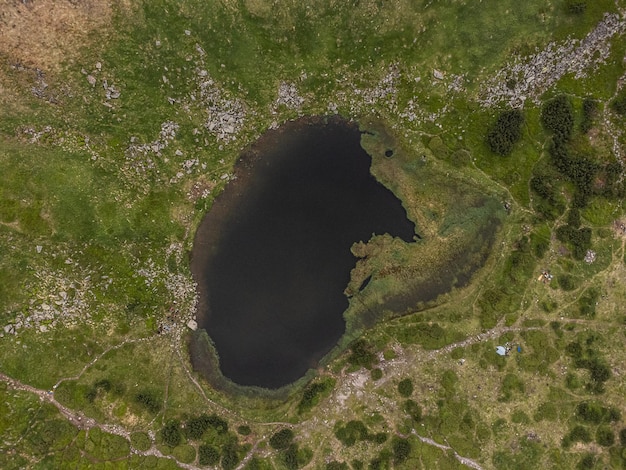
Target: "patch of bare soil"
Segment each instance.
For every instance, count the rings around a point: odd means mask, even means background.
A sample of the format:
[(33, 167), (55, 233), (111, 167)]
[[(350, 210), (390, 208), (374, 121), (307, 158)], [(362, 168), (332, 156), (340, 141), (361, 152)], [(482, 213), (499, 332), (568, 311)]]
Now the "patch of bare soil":
[(80, 48), (85, 45), (89, 33), (103, 28), (111, 22), (114, 0), (0, 0), (0, 55), (15, 63), (20, 63), (26, 66), (49, 71), (55, 70), (64, 62), (71, 61)]

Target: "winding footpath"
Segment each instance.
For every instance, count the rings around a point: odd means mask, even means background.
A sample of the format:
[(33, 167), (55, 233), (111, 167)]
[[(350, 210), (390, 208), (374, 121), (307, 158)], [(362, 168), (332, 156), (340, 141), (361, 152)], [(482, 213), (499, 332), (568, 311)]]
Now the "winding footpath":
[[(37, 395), (41, 401), (54, 405), (67, 420), (80, 430), (88, 430), (94, 428), (98, 428), (105, 432), (123, 437), (129, 440), (131, 433), (122, 426), (99, 423), (94, 419), (86, 416), (65, 406), (55, 399), (54, 391), (61, 383), (71, 380), (77, 380), (92, 366), (109, 352), (120, 348), (129, 343), (152, 340), (154, 338), (131, 339), (106, 349), (87, 364), (83, 368), (77, 375), (60, 379), (54, 386), (52, 390), (39, 389), (0, 373), (0, 382), (5, 382), (10, 389), (27, 392)], [(506, 327), (499, 325), (486, 332), (470, 336), (462, 341), (448, 345), (437, 350), (430, 351), (420, 350), (409, 354), (405, 357), (390, 361), (382, 367), (386, 370), (384, 381), (394, 377), (394, 368), (407, 361), (424, 360), (431, 360), (439, 355), (448, 353), (457, 347), (470, 345), (497, 337), (507, 332), (516, 332), (540, 329), (535, 327)], [(452, 453), (457, 460), (464, 465), (475, 470), (483, 470), (478, 462), (460, 455), (450, 446), (438, 443), (431, 438), (419, 436), (414, 429), (411, 433), (424, 443)], [(208, 403), (219, 408), (232, 416), (236, 414), (211, 400), (186, 365), (179, 347), (174, 346), (176, 355), (182, 364), (187, 376)], [(153, 443), (150, 449), (143, 451), (136, 449), (131, 444), (131, 454), (146, 456), (153, 456), (173, 460), (181, 468), (192, 470), (197, 469), (195, 465), (182, 463), (170, 455), (164, 455)], [(342, 375), (338, 379), (338, 383), (331, 397), (339, 394), (352, 392), (350, 385), (354, 374)], [(258, 440), (236, 468), (241, 469), (257, 453), (259, 442), (267, 436), (260, 436)], [(293, 428), (300, 427), (291, 423), (259, 423), (286, 426)], [(307, 427), (319, 420), (314, 418), (299, 425)], [(240, 415), (235, 417), (241, 419)]]

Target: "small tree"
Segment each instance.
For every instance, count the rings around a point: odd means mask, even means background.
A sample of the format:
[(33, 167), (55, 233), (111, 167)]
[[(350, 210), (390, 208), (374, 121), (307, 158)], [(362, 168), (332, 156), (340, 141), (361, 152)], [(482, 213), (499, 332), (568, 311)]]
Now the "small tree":
[(615, 437), (613, 432), (611, 428), (607, 426), (599, 426), (596, 432), (596, 442), (600, 445), (605, 447), (609, 447), (613, 445), (615, 441)]
[(165, 444), (171, 447), (175, 447), (179, 445), (182, 441), (182, 436), (180, 430), (180, 423), (175, 420), (170, 420), (164, 427), (161, 431), (161, 436)]
[(399, 464), (407, 460), (410, 454), (411, 450), (411, 446), (410, 442), (406, 439), (398, 438), (397, 437), (393, 439), (392, 444), (393, 458), (394, 464)]
[(288, 448), (294, 438), (294, 434), (292, 430), (287, 428), (284, 428), (272, 435), (269, 441), (271, 447), (277, 450), (283, 450)]
[(574, 121), (574, 114), (572, 105), (568, 98), (564, 95), (560, 95), (546, 102), (542, 108), (541, 119), (542, 124), (545, 129), (553, 133), (555, 142), (564, 143), (570, 140), (573, 131)]
[(220, 453), (218, 449), (210, 445), (206, 444), (201, 444), (198, 450), (199, 461), (198, 459), (199, 464), (204, 466), (215, 465), (219, 464), (220, 457)]
[(566, 0), (566, 7), (568, 12), (572, 14), (578, 15), (582, 14), (586, 11), (587, 5), (586, 0)]
[(185, 424), (185, 434), (188, 439), (197, 440), (201, 439), (203, 435), (209, 427), (209, 422), (208, 417), (205, 413), (203, 415), (189, 419)]
[(400, 395), (407, 398), (411, 396), (413, 392), (413, 384), (411, 379), (407, 378), (402, 380), (398, 383), (398, 391)]
[(522, 133), (522, 126), (524, 119), (522, 112), (518, 110), (509, 110), (501, 113), (495, 123), (490, 129), (487, 134), (487, 142), (491, 150), (498, 155), (505, 156), (510, 154), (515, 143), (520, 140)]
[(612, 110), (622, 116), (626, 116), (626, 91), (622, 91), (611, 103)]

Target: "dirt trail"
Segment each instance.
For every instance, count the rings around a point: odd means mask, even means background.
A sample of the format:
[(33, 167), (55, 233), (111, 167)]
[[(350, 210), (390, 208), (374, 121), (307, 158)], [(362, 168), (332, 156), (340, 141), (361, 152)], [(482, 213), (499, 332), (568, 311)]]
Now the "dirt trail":
[[(77, 375), (60, 379), (51, 390), (38, 389), (0, 373), (0, 381), (5, 382), (11, 389), (24, 391), (35, 394), (43, 401), (52, 404), (77, 428), (86, 430), (96, 427), (106, 432), (130, 439), (130, 431), (119, 425), (102, 424), (91, 418), (68, 408), (55, 399), (54, 390), (62, 383), (69, 380), (77, 380), (92, 366), (109, 352), (130, 343), (148, 341), (155, 337), (131, 339), (106, 349), (87, 364), (83, 368)], [(454, 349), (493, 339), (505, 333), (540, 329), (536, 327), (507, 327), (499, 325), (491, 330), (475, 335), (433, 351), (418, 350), (405, 353), (401, 356), (382, 365), (385, 370), (385, 377), (380, 383), (402, 376), (408, 366), (416, 361), (429, 361), (439, 355), (448, 353)], [(351, 374), (341, 373), (337, 378), (337, 384), (332, 394), (320, 408), (320, 414), (325, 415), (324, 408), (333, 407), (334, 403), (344, 401), (353, 394), (367, 400), (363, 389), (368, 379), (361, 370)], [(238, 420), (243, 420), (242, 417), (218, 404), (209, 398), (200, 384), (187, 367), (180, 348), (176, 346), (181, 341), (174, 341), (174, 352), (184, 369), (188, 378), (198, 390), (206, 402)], [(453, 453), (455, 458), (464, 465), (477, 470), (482, 470), (481, 466), (473, 460), (459, 455), (453, 448), (436, 442), (430, 438), (421, 436), (414, 431), (412, 433), (423, 442)], [(259, 423), (268, 426), (281, 425), (300, 430), (306, 434), (311, 427), (317, 427), (321, 424), (318, 416), (298, 424), (288, 423)], [(163, 455), (154, 445), (146, 451), (140, 451), (131, 447), (131, 453), (145, 456), (149, 455), (174, 460), (181, 468), (194, 469), (198, 467), (180, 462), (171, 456)], [(241, 469), (256, 453), (259, 442), (265, 438), (259, 435), (259, 439), (236, 468)], [(326, 427), (332, 430), (332, 423), (325, 423)]]
[(458, 461), (467, 466), (476, 470), (484, 470), (478, 463), (471, 459), (464, 457), (460, 456), (454, 449), (449, 446), (444, 445), (440, 444), (429, 438), (418, 435), (414, 430), (412, 434), (416, 436), (422, 442), (436, 447), (446, 451), (452, 450), (454, 456)]

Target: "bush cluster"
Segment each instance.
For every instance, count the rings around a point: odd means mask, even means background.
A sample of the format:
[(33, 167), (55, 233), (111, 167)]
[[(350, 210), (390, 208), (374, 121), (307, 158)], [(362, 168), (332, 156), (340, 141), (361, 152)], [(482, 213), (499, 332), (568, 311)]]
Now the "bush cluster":
[(585, 12), (587, 7), (587, 3), (586, 0), (566, 0), (566, 7), (568, 12), (572, 14), (579, 15)]
[(487, 138), (487, 142), (492, 152), (502, 156), (505, 156), (510, 154), (515, 143), (520, 140), (522, 133), (522, 127), (524, 120), (522, 112), (518, 110), (509, 110), (501, 113), (492, 128), (488, 131)]
[(208, 444), (201, 444), (198, 449), (198, 461), (200, 465), (204, 466), (217, 465), (219, 462), (221, 456), (219, 450), (219, 449)]
[(396, 437), (392, 440), (392, 444), (393, 460), (394, 464), (399, 464), (407, 460), (410, 455), (411, 451), (411, 443), (407, 439)]
[(398, 383), (398, 391), (400, 395), (406, 398), (410, 397), (412, 395), (414, 387), (411, 379), (409, 378), (405, 378)]
[(352, 420), (344, 425), (340, 424), (335, 427), (335, 435), (338, 440), (342, 442), (345, 446), (349, 447), (361, 441), (367, 441), (380, 444), (386, 441), (387, 437), (386, 433), (370, 433), (368, 428), (362, 421), (356, 420)]
[(269, 443), (271, 447), (277, 450), (282, 450), (287, 449), (292, 442), (294, 435), (293, 431), (288, 428), (283, 428), (271, 436)]
[(604, 392), (604, 383), (611, 378), (612, 374), (610, 368), (604, 359), (600, 356), (598, 352), (590, 347), (590, 343), (588, 338), (587, 343), (588, 347), (584, 349), (579, 340), (568, 344), (565, 349), (567, 355), (572, 358), (576, 368), (589, 370), (591, 381), (586, 385), (587, 389), (593, 393), (599, 394)]
[(585, 426), (577, 425), (563, 438), (562, 445), (565, 448), (569, 447), (572, 443), (579, 442), (587, 443), (591, 441), (591, 435), (589, 431)]
[(567, 143), (572, 137), (574, 125), (574, 111), (571, 103), (565, 95), (560, 95), (546, 102), (542, 108), (541, 117), (541, 122), (544, 128), (553, 134), (555, 142), (562, 144)]
[(583, 134), (588, 133), (592, 126), (593, 122), (598, 110), (598, 103), (594, 99), (587, 98), (583, 101), (582, 114), (582, 120), (580, 125), (580, 129)]
[(572, 255), (575, 259), (582, 260), (591, 246), (591, 236), (592, 232), (590, 228), (586, 227), (578, 229), (569, 224), (560, 226), (556, 229), (556, 236), (558, 240), (568, 245), (572, 252)]
[(351, 348), (351, 353), (347, 360), (353, 365), (366, 368), (371, 369), (374, 364), (377, 363), (377, 357), (374, 350), (369, 343), (362, 339), (359, 339), (352, 344)]
[(304, 389), (302, 397), (298, 405), (298, 413), (303, 413), (310, 410), (317, 405), (321, 397), (330, 391), (333, 387), (335, 382), (332, 378), (327, 378), (310, 384)]
[(613, 422), (618, 422), (621, 418), (621, 413), (616, 407), (604, 407), (602, 404), (595, 401), (586, 401), (579, 404), (576, 409), (576, 417), (587, 423), (598, 424)]
[[(573, 206), (578, 207), (584, 207), (592, 193), (594, 179), (601, 168), (586, 157), (572, 154), (569, 144), (572, 138), (574, 130), (574, 112), (570, 100), (563, 94), (546, 102), (542, 108), (541, 121), (544, 128), (552, 134), (552, 141), (549, 148), (552, 163), (558, 171), (572, 181), (576, 187), (577, 191), (574, 197)], [(539, 189), (539, 185), (533, 185)]]
[(136, 394), (134, 398), (135, 402), (139, 404), (152, 414), (155, 414), (159, 412), (161, 408), (161, 401), (159, 400), (154, 392), (145, 390), (140, 392)]
[(618, 114), (622, 116), (626, 116), (626, 91), (622, 91), (610, 104), (612, 110)]
[(199, 440), (210, 427), (216, 430), (218, 434), (225, 434), (228, 430), (228, 422), (215, 414), (209, 415), (203, 414), (199, 416), (191, 418), (185, 422), (185, 435), (188, 439), (195, 440)]
[(175, 447), (179, 445), (182, 441), (182, 435), (180, 429), (180, 423), (175, 420), (171, 420), (162, 428), (161, 433), (161, 438), (165, 444), (171, 447)]

